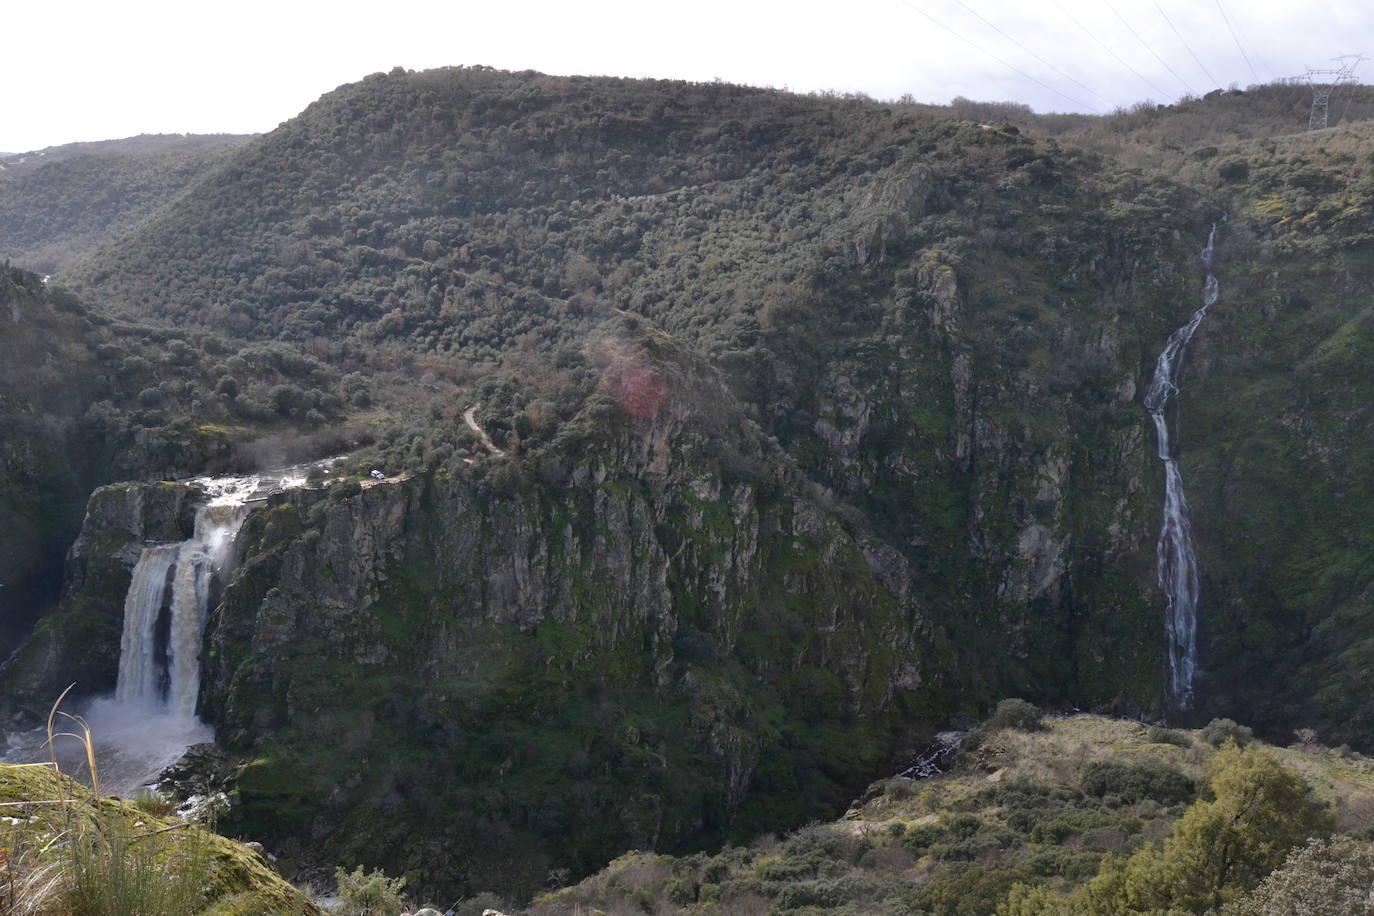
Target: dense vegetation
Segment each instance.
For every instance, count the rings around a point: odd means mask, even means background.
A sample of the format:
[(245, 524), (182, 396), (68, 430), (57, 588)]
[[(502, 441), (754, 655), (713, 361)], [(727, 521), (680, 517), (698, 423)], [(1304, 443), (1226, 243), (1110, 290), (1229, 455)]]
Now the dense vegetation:
[[(1162, 713), (1160, 599), (1153, 580), (1161, 475), (1140, 398), (1161, 344), (1198, 304), (1200, 245), (1215, 222), (1222, 296), (1188, 354), (1177, 422), (1203, 569), (1201, 706), (1180, 719), (1232, 715), (1273, 737), (1301, 725), (1363, 747), (1369, 727), (1371, 495), (1355, 485), (1374, 469), (1370, 424), (1371, 132), (1365, 124), (1278, 138), (1302, 112), (1293, 87), (1269, 86), (1093, 118), (1036, 118), (1020, 108), (959, 101), (951, 109), (710, 85), (515, 74), (475, 68), (373, 76), (332, 93), (274, 132), (247, 144), (132, 233), (56, 277), (96, 306), (90, 314), (61, 294), (95, 389), (75, 400), (110, 473), (150, 477), (252, 458), (249, 441), (307, 433), (299, 453), (354, 439), (349, 422), (379, 438), (346, 468), (416, 474), (390, 495), (344, 483), (259, 517), (246, 529), (252, 560), (215, 622), (207, 710), (244, 763), (239, 823), (301, 850), (320, 824), (387, 825), (331, 832), (329, 853), (473, 889), (519, 853), (505, 889), (528, 891), (548, 870), (582, 873), (632, 841), (682, 851), (825, 814), (946, 718), (978, 714), (1009, 692), (1066, 705)], [(1109, 796), (1177, 808), (1205, 776), (1105, 768), (1074, 775), (1073, 796), (1052, 799), (1067, 832), (1120, 831), (1119, 853), (1143, 848)], [(1011, 862), (988, 887), (1096, 874), (1100, 859), (1052, 850), (1054, 835), (997, 821), (994, 829), (929, 839), (967, 860)], [(443, 798), (432, 829), (463, 842), (464, 861), (439, 875), (433, 839), (415, 829), (430, 792)], [(1126, 857), (1101, 883), (1157, 895)], [(1150, 754), (1187, 752), (1192, 739), (1164, 728)], [(1052, 882), (1020, 903), (1051, 907), (1068, 888)], [(575, 811), (555, 787), (569, 774), (585, 789)], [(617, 784), (634, 788), (604, 824), (583, 812), (611, 808)], [(1364, 89), (1348, 89), (1350, 120), (1370, 112)], [(373, 763), (355, 782), (343, 745)]]
[(0, 156), (0, 258), (42, 274), (57, 273), (102, 245), (116, 240), (177, 197), (251, 137), (230, 135), (144, 135), (123, 140), (68, 144), (22, 155)]
[(781, 838), (771, 836), (709, 854), (675, 857), (639, 852), (626, 855), (586, 881), (535, 900), (529, 912), (543, 916), (599, 910), (608, 913), (811, 913), (955, 916), (1157, 912), (1254, 914), (1370, 912), (1364, 880), (1374, 850), (1367, 838), (1371, 761), (1311, 743), (1287, 749), (1206, 745), (1195, 732), (1181, 732), (1185, 745), (1151, 741), (1145, 726), (1125, 721), (1076, 716), (1025, 730), (984, 723), (980, 739), (948, 774), (922, 781), (897, 778), (876, 782), (837, 823), (813, 825)]
[[(1234, 214), (1220, 234), (1224, 303), (1197, 341), (1198, 366), (1247, 378), (1185, 386), (1182, 438), (1204, 552), (1205, 590), (1247, 612), (1204, 615), (1217, 698), (1263, 683), (1303, 692), (1312, 679), (1267, 676), (1305, 631), (1293, 621), (1325, 619), (1362, 590), (1340, 557), (1368, 556), (1364, 547), (1308, 548), (1361, 534), (1359, 500), (1339, 503), (1349, 521), (1332, 529), (1328, 502), (1284, 493), (1272, 480), (1307, 481), (1306, 441), (1281, 446), (1290, 457), (1280, 468), (1236, 461), (1235, 450), (1274, 416), (1274, 391), (1291, 391), (1296, 410), (1317, 409), (1309, 390), (1338, 388), (1357, 354), (1327, 337), (1354, 320), (1363, 283), (1362, 130), (1237, 142), (1301, 126), (1299, 88), (1277, 84), (1092, 119), (1035, 119), (1019, 108), (957, 101), (953, 110), (709, 85), (550, 77), (475, 69), (377, 75), (327, 96), (214, 174), (185, 202), (71, 275), (78, 288), (125, 313), (292, 342), (352, 375), (345, 395), (406, 420), (384, 431), (386, 466), (428, 467), (483, 451), (459, 414), (473, 403), (498, 445), (536, 459), (599, 379), (594, 330), (617, 311), (639, 315), (714, 362), (768, 433), (924, 572), (914, 583), (970, 660), (1007, 655), (1045, 661), (1014, 666), (989, 692), (1149, 706), (1160, 645), (1149, 608), (1154, 466), (1133, 392), (1143, 387), (1159, 344), (1195, 303), (1196, 253), (1211, 218)], [(1038, 589), (983, 564), (988, 548), (1014, 562), (1069, 569)], [(1283, 356), (1285, 339), (1329, 354), (1314, 377)], [(1274, 721), (1341, 721), (1296, 695)], [(1363, 459), (1345, 452), (1321, 492), (1337, 495)], [(1369, 113), (1365, 89), (1348, 87), (1340, 112), (1348, 122)], [(1301, 525), (1263, 523), (1279, 504), (1304, 506)], [(1025, 134), (950, 119), (954, 114), (1023, 125)], [(1017, 617), (1015, 648), (987, 643)], [(1270, 535), (1263, 553), (1225, 540)], [(1043, 542), (1055, 530), (1075, 534), (1058, 549)], [(1249, 344), (1219, 343), (1244, 324)], [(1338, 292), (1320, 278), (1343, 276), (1353, 286)], [(1277, 297), (1303, 310), (1259, 306)], [(993, 424), (961, 445), (962, 430)], [(1006, 605), (990, 594), (1024, 594)]]
[[(619, 311), (639, 316), (716, 365), (765, 431), (927, 573), (913, 582), (970, 659), (1007, 654), (980, 619), (1023, 614), (1037, 590), (1055, 609), (1010, 656), (1056, 658), (1042, 671), (1019, 665), (988, 696), (1014, 688), (1075, 694), (1074, 680), (1105, 700), (1127, 688), (1097, 675), (1152, 682), (1159, 634), (1145, 626), (1116, 640), (1127, 657), (1096, 662), (1071, 647), (1103, 642), (1085, 603), (1100, 573), (1084, 571), (1082, 597), (1054, 583), (1013, 583), (1008, 607), (985, 597), (1005, 584), (1021, 534), (1048, 510), (1053, 527), (1093, 529), (1104, 547), (1071, 559), (1034, 562), (1103, 565), (1099, 552), (1119, 553), (1114, 500), (1035, 494), (1045, 473), (1109, 479), (1117, 492), (1145, 472), (1116, 445), (1141, 419), (1112, 392), (1145, 371), (1152, 348), (1181, 313), (1191, 276), (1137, 268), (1138, 258), (1185, 257), (1178, 222), (1202, 230), (1205, 204), (1170, 183), (1105, 170), (1099, 158), (1055, 143), (948, 119), (948, 112), (711, 85), (514, 75), (481, 69), (375, 76), (318, 101), (299, 118), (251, 146), (180, 205), (70, 276), (78, 288), (125, 313), (286, 340), (369, 379), (369, 399), (420, 419), (386, 432), (385, 465), (417, 468), (462, 459), (476, 448), (458, 416), (472, 402), (497, 444), (536, 460), (600, 378), (609, 354), (596, 350), (597, 328)], [(1144, 609), (1147, 575), (1112, 572), (1092, 601)], [(988, 428), (968, 448), (957, 443), (976, 405)], [(970, 518), (993, 557), (993, 570), (968, 552)], [(1088, 663), (1081, 680), (1063, 670), (1066, 652)], [(1136, 517), (1149, 513), (1143, 490), (1126, 496)], [(1062, 442), (1060, 428), (1091, 431), (1091, 439)], [(1050, 358), (1065, 349), (1084, 353), (1075, 361)]]
[(180, 477), (205, 470), (258, 467), (354, 442), (349, 430), (336, 427), (322, 434), (321, 426), (341, 417), (340, 378), (336, 371), (284, 344), (234, 342), (211, 332), (178, 330), (113, 320), (92, 312), (68, 294), (49, 291), (36, 274), (0, 266), (0, 525), (10, 536), (0, 561), (0, 656), (7, 656), (36, 616), (56, 599), (63, 555), (77, 532), (89, 491), (101, 483), (132, 477)]

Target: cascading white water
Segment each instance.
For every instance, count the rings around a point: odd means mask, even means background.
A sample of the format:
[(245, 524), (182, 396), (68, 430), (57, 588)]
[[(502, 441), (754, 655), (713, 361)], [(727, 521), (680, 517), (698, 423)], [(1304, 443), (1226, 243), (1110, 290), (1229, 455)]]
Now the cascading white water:
[(241, 488), (226, 492), (222, 490), (196, 512), (194, 537), (178, 545), (158, 545), (145, 548), (136, 566), (126, 601), (115, 702), (151, 715), (167, 715), (181, 720), (193, 720), (199, 688), (201, 640), (208, 611), (213, 577), (227, 568), (233, 538), (247, 514)]
[[(233, 542), (253, 503), (273, 493), (304, 485), (309, 467), (296, 467), (257, 475), (231, 478), (200, 478), (190, 481), (206, 495), (205, 503), (197, 510), (193, 537), (183, 543), (146, 545), (134, 568), (125, 601), (119, 669), (115, 695), (93, 700), (80, 711), (92, 731), (102, 791), (131, 798), (183, 755), (190, 745), (214, 740), (213, 730), (196, 716), (204, 626), (217, 594), (215, 580), (226, 586), (234, 568)], [(60, 736), (49, 750), (42, 731), (9, 736), (14, 741), (3, 759), (16, 763), (45, 762), (55, 754), (65, 771), (76, 774), (85, 769), (85, 747)], [(330, 459), (317, 464), (326, 470), (338, 459)]]
[(181, 550), (180, 545), (161, 545), (145, 548), (133, 571), (131, 584), (125, 598), (123, 631), (121, 640), (120, 669), (116, 696), (122, 702), (131, 702), (152, 696), (156, 693), (155, 634), (157, 622), (167, 601), (168, 586)]
[[(146, 546), (135, 568), (126, 598), (119, 670), (114, 702), (127, 719), (129, 713), (150, 717), (168, 717), (175, 726), (194, 724), (199, 689), (201, 644), (216, 575), (223, 577), (232, 565), (232, 542), (247, 516), (249, 502), (264, 498), (270, 493), (304, 485), (307, 469), (295, 467), (259, 475), (224, 478), (198, 478), (193, 481), (207, 496), (207, 502), (196, 511), (193, 537), (182, 544)], [(320, 463), (326, 468), (334, 459)]]
[(1177, 384), (1184, 351), (1209, 309), (1219, 298), (1219, 283), (1211, 271), (1216, 227), (1213, 223), (1201, 256), (1205, 274), (1201, 307), (1195, 311), (1188, 322), (1169, 337), (1157, 360), (1155, 375), (1144, 397), (1144, 404), (1154, 423), (1157, 434), (1158, 456), (1164, 463), (1166, 479), (1165, 498), (1157, 550), (1157, 581), (1166, 598), (1166, 625), (1168, 656), (1167, 695), (1172, 706), (1180, 711), (1189, 708), (1193, 700), (1193, 686), (1198, 667), (1196, 642), (1199, 577), (1197, 560), (1193, 544), (1189, 509), (1167, 419), (1168, 403), (1179, 390)]

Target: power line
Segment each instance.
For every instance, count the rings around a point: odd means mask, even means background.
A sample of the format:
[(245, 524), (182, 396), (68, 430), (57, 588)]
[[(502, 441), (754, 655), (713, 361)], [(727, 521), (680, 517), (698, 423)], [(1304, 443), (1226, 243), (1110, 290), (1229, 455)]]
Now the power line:
[(1111, 3), (1110, 0), (1103, 0), (1104, 4), (1113, 12), (1122, 23), (1155, 58), (1167, 70), (1184, 85), (1189, 94), (1197, 95), (1190, 85), (1177, 74), (1168, 64), (1130, 25)]
[(961, 0), (954, 0), (964, 9), (1025, 52), (1056, 73), (1115, 108), (1120, 106), (1063, 71), (1056, 66), (1033, 51), (980, 14)]
[(1153, 2), (1156, 8), (1184, 47), (1202, 70), (1209, 80), (1213, 82), (1217, 89), (1221, 89), (1219, 82), (1215, 79), (1202, 62), (1193, 51), (1181, 34), (1174, 25), (1158, 2)]
[(1095, 41), (1114, 58), (1158, 94), (1162, 100), (1167, 100), (1171, 94), (1161, 89), (1133, 67), (1104, 42), (1093, 32), (1086, 27), (1056, 0), (1052, 0), (1057, 8), (1081, 30)]
[(1027, 79), (1082, 108), (1092, 109), (1096, 110), (1096, 106), (1090, 105), (1065, 94), (1023, 71), (975, 43), (933, 17), (907, 0), (900, 0), (903, 4), (970, 46)]
[(1269, 84), (1274, 87), (1270, 101), (1264, 108), (1271, 109), (1276, 113), (1265, 117), (1264, 125), (1275, 124), (1282, 133), (1290, 133), (1297, 129), (1298, 111), (1304, 107), (1297, 104), (1308, 89), (1306, 83), (1297, 82), (1298, 77), (1273, 81)]
[(1218, 9), (1237, 47), (1240, 52), (1257, 84), (1263, 82), (1253, 66), (1229, 20), (1221, 4), (1220, 0), (1215, 0)]

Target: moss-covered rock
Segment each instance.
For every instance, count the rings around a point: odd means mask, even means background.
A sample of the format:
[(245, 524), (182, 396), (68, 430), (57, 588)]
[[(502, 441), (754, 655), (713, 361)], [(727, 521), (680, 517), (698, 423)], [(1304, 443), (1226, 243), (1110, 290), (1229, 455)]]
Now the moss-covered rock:
[(59, 891), (47, 891), (49, 904), (62, 897), (73, 867), (71, 844), (130, 843), (155, 844), (157, 848), (145, 878), (157, 881), (180, 870), (192, 870), (204, 879), (204, 904), (190, 912), (207, 916), (285, 916), (316, 916), (323, 913), (309, 898), (281, 878), (257, 851), (219, 835), (204, 827), (157, 816), (128, 803), (93, 796), (89, 790), (46, 766), (0, 766), (0, 803), (5, 804), (0, 843), (5, 847), (8, 891), (19, 896), (6, 902), (23, 905), (26, 893), (38, 891), (24, 880), (29, 873), (46, 868), (55, 869)]
[[(295, 858), (373, 864), (445, 892), (486, 887), (529, 894), (553, 868), (584, 872), (626, 846), (681, 849), (819, 816), (840, 806), (912, 730), (931, 720), (950, 656), (902, 585), (907, 575), (901, 557), (868, 542), (811, 497), (796, 470), (736, 409), (709, 371), (663, 341), (654, 368), (672, 381), (664, 408), (651, 418), (590, 413), (564, 448), (570, 472), (557, 484), (507, 458), (459, 475), (432, 473), (338, 497), (329, 491), (292, 491), (249, 519), (242, 536), (244, 564), (209, 623), (204, 706), (224, 742), (244, 759), (231, 823)], [(758, 472), (742, 477), (722, 469), (731, 454), (759, 456)], [(696, 411), (709, 395), (716, 417)]]

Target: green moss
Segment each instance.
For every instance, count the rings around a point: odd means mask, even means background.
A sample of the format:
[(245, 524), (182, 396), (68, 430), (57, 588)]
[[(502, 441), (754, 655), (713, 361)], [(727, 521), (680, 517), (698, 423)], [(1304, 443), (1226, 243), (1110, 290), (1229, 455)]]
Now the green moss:
[[(0, 801), (13, 805), (25, 802), (36, 803), (30, 808), (9, 808), (29, 814), (28, 818), (0, 830), (8, 855), (9, 867), (16, 871), (51, 864), (60, 870), (68, 865), (62, 855), (65, 844), (56, 840), (87, 831), (144, 836), (144, 842), (157, 842), (159, 837), (178, 835), (172, 831), (194, 832), (199, 842), (205, 842), (209, 877), (206, 906), (202, 913), (218, 916), (248, 916), (252, 914), (321, 914), (320, 910), (301, 893), (272, 871), (258, 854), (240, 844), (200, 827), (179, 825), (112, 798), (94, 798), (88, 790), (44, 767), (0, 765)], [(71, 799), (67, 805), (51, 805), (54, 798)]]

